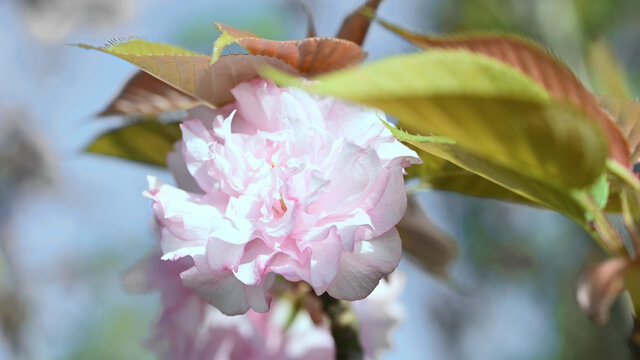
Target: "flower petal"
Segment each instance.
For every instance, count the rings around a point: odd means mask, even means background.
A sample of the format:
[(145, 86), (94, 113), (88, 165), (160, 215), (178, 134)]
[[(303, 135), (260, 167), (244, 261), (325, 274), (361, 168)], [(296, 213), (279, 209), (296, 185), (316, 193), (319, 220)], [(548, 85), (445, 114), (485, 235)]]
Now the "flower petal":
[(184, 285), (194, 290), (196, 294), (204, 299), (217, 308), (226, 315), (235, 315), (244, 313), (251, 308), (244, 295), (244, 286), (240, 281), (236, 279), (232, 272), (228, 270), (215, 272), (204, 273), (199, 271), (193, 267), (179, 274), (183, 281)]
[(330, 295), (338, 299), (347, 300), (359, 300), (364, 298), (370, 294), (376, 286), (382, 277), (392, 272), (397, 266), (401, 257), (401, 241), (398, 232), (393, 228), (380, 236), (370, 240), (364, 240), (356, 243), (355, 247), (353, 252), (344, 252), (341, 258), (339, 271), (335, 278), (327, 290)]

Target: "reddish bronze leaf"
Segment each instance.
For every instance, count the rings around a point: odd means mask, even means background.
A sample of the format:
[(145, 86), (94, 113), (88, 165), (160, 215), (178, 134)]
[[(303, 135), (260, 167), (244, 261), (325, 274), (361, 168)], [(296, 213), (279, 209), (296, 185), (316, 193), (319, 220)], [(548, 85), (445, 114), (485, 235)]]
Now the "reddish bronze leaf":
[(222, 34), (219, 39), (214, 45), (213, 60), (221, 53), (223, 48), (234, 42), (246, 49), (250, 54), (266, 56), (278, 59), (289, 65), (304, 75), (315, 75), (359, 64), (363, 61), (366, 54), (358, 45), (350, 41), (327, 37), (318, 37), (289, 41), (279, 41), (263, 39), (254, 34), (236, 29), (229, 26), (217, 23), (216, 26)]
[(619, 257), (609, 259), (601, 263), (586, 270), (580, 277), (576, 294), (577, 301), (582, 310), (598, 324), (603, 325), (608, 322), (610, 309), (616, 299), (625, 289), (625, 280), (629, 270), (634, 264), (631, 259)]
[(224, 55), (216, 62), (208, 66), (206, 71), (202, 72), (198, 80), (195, 84), (194, 91), (197, 97), (217, 107), (219, 107), (234, 101), (233, 96), (230, 91), (238, 84), (244, 82), (260, 77), (259, 70), (263, 67), (268, 65), (282, 70), (292, 74), (299, 73), (289, 66), (276, 58), (246, 54)]
[(314, 17), (313, 12), (311, 6), (307, 0), (298, 0), (303, 9), (303, 11), (307, 19), (307, 37), (309, 38), (318, 36), (316, 34)]
[(362, 45), (368, 31), (371, 21), (372, 14), (376, 14), (375, 13), (382, 0), (369, 0), (362, 6), (357, 9), (346, 18), (343, 22), (340, 30), (338, 33), (337, 38), (351, 41), (359, 45)]
[(197, 105), (199, 101), (193, 97), (188, 95), (172, 86), (143, 71), (138, 71), (125, 85), (116, 97), (99, 116), (116, 115), (134, 115), (151, 116), (167, 111), (191, 108)]
[(610, 144), (610, 157), (627, 167), (629, 166), (629, 147), (624, 137), (609, 115), (599, 106), (596, 97), (586, 89), (569, 68), (543, 48), (532, 41), (514, 36), (486, 35), (471, 34), (464, 36), (451, 36), (435, 37), (411, 33), (378, 19), (383, 26), (418, 46), (425, 49), (435, 48), (446, 49), (462, 49), (481, 54), (503, 62), (523, 72), (541, 85), (559, 100), (566, 101), (580, 107), (603, 127)]

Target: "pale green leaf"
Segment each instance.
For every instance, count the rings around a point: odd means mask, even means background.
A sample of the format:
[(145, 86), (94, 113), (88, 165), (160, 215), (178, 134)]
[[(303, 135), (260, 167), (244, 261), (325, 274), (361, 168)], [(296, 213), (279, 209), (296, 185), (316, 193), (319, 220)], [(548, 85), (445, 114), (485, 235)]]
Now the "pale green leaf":
[(390, 128), (395, 137), (414, 146), (423, 151), (447, 161), (462, 169), (479, 176), (502, 187), (531, 202), (553, 209), (566, 215), (582, 225), (586, 225), (586, 218), (584, 208), (575, 200), (571, 189), (561, 187), (543, 180), (533, 178), (514, 169), (511, 169), (474, 154), (455, 145), (421, 141), (421, 136), (411, 135), (399, 129)]
[(524, 74), (500, 62), (483, 56), (462, 51), (435, 50), (427, 52), (392, 57), (354, 69), (349, 69), (318, 77), (311, 81), (302, 81), (269, 71), (265, 74), (285, 84), (299, 85), (311, 92), (339, 97), (378, 108), (398, 118), (400, 126), (412, 132), (449, 137), (457, 143), (457, 147), (476, 157), (487, 159), (497, 166), (558, 187), (582, 188), (591, 185), (603, 172), (607, 149), (606, 140), (599, 125), (574, 106), (552, 100), (544, 89)]
[(109, 53), (118, 56), (143, 56), (166, 55), (193, 56), (197, 56), (201, 55), (191, 51), (174, 45), (162, 43), (152, 42), (140, 39), (117, 39), (111, 41), (104, 46), (100, 47), (84, 44), (74, 44), (77, 46), (88, 49), (93, 49)]
[(173, 144), (181, 138), (179, 123), (172, 123), (166, 124), (154, 121), (142, 121), (105, 133), (94, 140), (86, 149), (87, 152), (101, 154), (135, 161), (159, 166), (166, 167), (166, 156), (173, 149)]
[(610, 192), (609, 184), (606, 173), (603, 173), (591, 186), (588, 190), (588, 192), (592, 197), (594, 201), (599, 208), (604, 209), (607, 205)]
[(570, 68), (542, 46), (529, 39), (507, 34), (474, 33), (438, 36), (432, 36), (412, 33), (378, 19), (380, 24), (418, 46), (424, 49), (460, 49), (492, 58), (522, 72), (545, 88), (554, 99), (571, 104), (581, 109), (602, 127), (608, 140), (609, 150), (609, 156), (625, 166), (629, 163), (629, 153), (624, 138), (607, 113), (599, 107), (596, 99), (573, 73)]
[(521, 196), (508, 189), (441, 158), (434, 156), (423, 151), (417, 151), (424, 163), (419, 165), (414, 165), (407, 169), (408, 173), (407, 178), (416, 178), (420, 180), (420, 184), (417, 189), (425, 188), (454, 192), (472, 196), (502, 200), (531, 205), (539, 206), (539, 204)]
[(223, 56), (212, 65), (210, 56), (197, 54), (171, 45), (154, 43), (141, 40), (130, 40), (103, 47), (97, 47), (81, 44), (76, 45), (84, 48), (98, 50), (118, 57), (132, 64), (181, 91), (214, 107), (218, 107), (233, 101), (233, 97), (230, 91), (237, 84), (251, 80), (259, 76), (258, 69), (268, 65), (289, 73), (296, 73), (292, 68), (276, 58), (244, 54)]

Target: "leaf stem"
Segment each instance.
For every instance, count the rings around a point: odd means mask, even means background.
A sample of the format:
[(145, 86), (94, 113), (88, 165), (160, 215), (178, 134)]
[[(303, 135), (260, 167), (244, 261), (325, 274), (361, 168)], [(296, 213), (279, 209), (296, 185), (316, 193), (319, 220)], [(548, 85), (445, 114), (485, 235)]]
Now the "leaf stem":
[(611, 159), (607, 159), (606, 166), (607, 170), (633, 188), (636, 192), (640, 192), (640, 180), (634, 176), (632, 172), (628, 169), (616, 161)]
[(607, 217), (601, 208), (595, 203), (591, 197), (581, 192), (574, 192), (573, 196), (577, 203), (581, 205), (585, 212), (593, 216), (593, 220), (591, 224), (592, 230), (596, 232), (594, 238), (605, 251), (611, 256), (621, 255), (624, 244), (620, 234)]

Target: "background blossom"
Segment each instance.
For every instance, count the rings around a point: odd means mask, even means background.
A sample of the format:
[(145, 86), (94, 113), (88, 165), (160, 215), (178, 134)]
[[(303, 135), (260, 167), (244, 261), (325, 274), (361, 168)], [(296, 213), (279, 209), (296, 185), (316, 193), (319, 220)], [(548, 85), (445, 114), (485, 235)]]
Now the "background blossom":
[[(245, 315), (227, 316), (195, 294), (193, 290), (183, 285), (179, 274), (191, 266), (190, 259), (185, 258), (174, 262), (161, 260), (157, 249), (140, 261), (124, 278), (126, 287), (131, 291), (156, 291), (160, 293), (162, 309), (153, 328), (152, 335), (146, 344), (163, 359), (206, 360), (218, 359), (241, 360), (303, 360), (323, 360), (335, 357), (335, 346), (326, 317), (321, 316), (319, 324), (315, 324), (310, 315), (304, 308), (298, 311), (293, 320), (289, 323), (293, 311), (293, 304), (287, 296), (274, 300), (271, 310), (265, 314), (249, 310)], [(403, 317), (404, 309), (397, 301), (406, 283), (405, 273), (396, 271), (389, 276), (389, 281), (382, 281), (368, 298), (352, 303), (360, 329), (359, 339), (366, 359), (380, 359), (383, 353), (391, 347), (391, 335)]]

